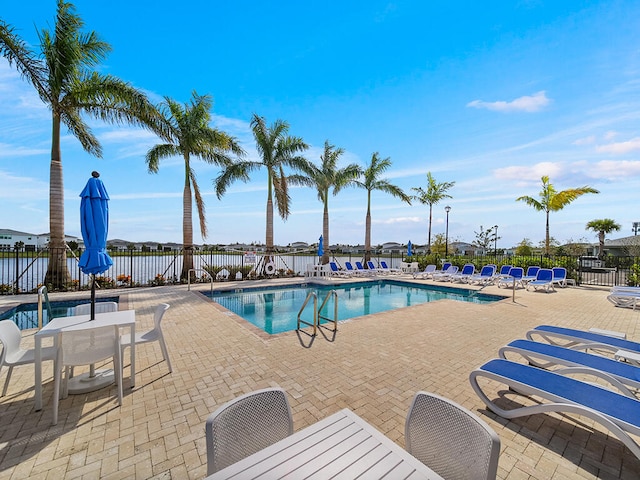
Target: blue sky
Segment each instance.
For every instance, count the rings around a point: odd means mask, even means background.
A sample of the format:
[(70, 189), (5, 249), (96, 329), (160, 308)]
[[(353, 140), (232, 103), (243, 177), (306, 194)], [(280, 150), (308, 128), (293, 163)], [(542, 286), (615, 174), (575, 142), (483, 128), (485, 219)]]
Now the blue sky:
[[(450, 199), (434, 208), (433, 234), (445, 232), (445, 204), (450, 205), (449, 238), (472, 242), (481, 227), (499, 226), (499, 247), (511, 247), (526, 237), (536, 244), (544, 239), (544, 214), (514, 200), (521, 195), (537, 196), (545, 174), (559, 190), (587, 185), (601, 190), (599, 195), (585, 195), (551, 217), (551, 235), (559, 241), (598, 240), (584, 225), (592, 219), (612, 218), (623, 227), (613, 238), (630, 235), (632, 222), (640, 220), (636, 205), (640, 178), (640, 3), (631, 1), (521, 1), (465, 2), (381, 1), (327, 2), (111, 1), (78, 0), (74, 3), (88, 30), (94, 30), (114, 48), (100, 69), (132, 83), (159, 103), (165, 95), (183, 103), (193, 91), (214, 96), (214, 125), (237, 137), (251, 159), (256, 157), (249, 125), (252, 114), (288, 121), (291, 134), (301, 136), (311, 146), (305, 156), (317, 162), (325, 140), (345, 149), (342, 162), (367, 165), (374, 151), (394, 162), (386, 177), (406, 191), (425, 184), (428, 170), (439, 182), (455, 180)], [(109, 237), (138, 241), (181, 242), (183, 162), (178, 158), (161, 163), (159, 174), (148, 174), (143, 154), (159, 140), (151, 133), (131, 127), (118, 127), (89, 120), (105, 151), (101, 160), (84, 153), (76, 139), (63, 129), (62, 152), (64, 172), (66, 233), (79, 236), (79, 194), (93, 169), (99, 170), (111, 197)], [(30, 86), (0, 58), (0, 227), (36, 233), (48, 232), (48, 190), (51, 117)], [(256, 173), (249, 184), (236, 183), (220, 201), (212, 191), (218, 168), (197, 161), (193, 163), (206, 201), (209, 235), (204, 243), (264, 242), (267, 177)], [(372, 198), (372, 242), (426, 243), (428, 207), (416, 202), (411, 206), (378, 192)], [(275, 219), (275, 243), (284, 245), (297, 241), (316, 242), (322, 230), (322, 206), (311, 189), (294, 188), (289, 220)], [(363, 244), (367, 192), (349, 188), (330, 200), (330, 243)], [(54, 0), (4, 3), (0, 16), (36, 47), (36, 30), (54, 25)], [(194, 218), (195, 242), (203, 243)]]

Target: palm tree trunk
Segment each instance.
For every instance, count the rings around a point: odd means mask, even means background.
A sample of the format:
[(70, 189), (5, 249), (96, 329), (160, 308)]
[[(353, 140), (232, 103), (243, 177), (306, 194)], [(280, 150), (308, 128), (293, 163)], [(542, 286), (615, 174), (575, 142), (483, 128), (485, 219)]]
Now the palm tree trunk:
[(272, 188), (272, 181), (269, 173), (268, 184), (268, 195), (266, 209), (266, 239), (265, 243), (266, 251), (266, 256), (265, 261), (263, 265), (263, 273), (266, 264), (272, 261), (272, 256), (274, 252), (274, 243), (273, 238), (274, 234), (273, 227), (273, 211)]
[(430, 254), (431, 252), (431, 241), (432, 221), (432, 209), (433, 205), (431, 203), (429, 206), (429, 217), (428, 230), (428, 234), (427, 253)]
[(604, 259), (604, 252), (605, 236), (605, 232), (601, 230), (598, 234), (599, 240), (599, 248), (598, 257), (600, 260)]
[(364, 260), (366, 264), (371, 258), (371, 222), (370, 205), (371, 193), (372, 192), (368, 191), (368, 197), (366, 218), (365, 227), (365, 253)]
[(549, 218), (549, 212), (547, 209), (546, 214), (546, 226), (545, 247), (545, 255), (548, 256), (550, 255), (550, 239)]
[(49, 203), (50, 211), (49, 252), (49, 260), (44, 284), (55, 290), (63, 290), (70, 281), (70, 276), (67, 265), (66, 248), (64, 232), (64, 195), (60, 143), (60, 116), (54, 112), (52, 122), (52, 145), (51, 150)]
[(324, 206), (323, 219), (323, 235), (324, 249), (324, 253), (322, 257), (322, 265), (329, 263), (329, 228), (328, 198), (325, 198)]
[(192, 197), (190, 179), (189, 175), (190, 171), (189, 160), (185, 157), (185, 166), (186, 170), (185, 177), (185, 183), (183, 193), (183, 265), (181, 275), (181, 280), (187, 280), (189, 275), (189, 270), (194, 268), (193, 257), (193, 237), (192, 214)]

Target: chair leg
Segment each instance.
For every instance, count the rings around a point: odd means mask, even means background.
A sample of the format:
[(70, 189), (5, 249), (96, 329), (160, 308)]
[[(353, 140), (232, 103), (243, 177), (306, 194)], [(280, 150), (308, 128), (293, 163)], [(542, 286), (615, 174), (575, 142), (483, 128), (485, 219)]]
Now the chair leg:
[[(62, 371), (62, 366), (60, 365), (59, 368), (56, 364), (56, 368), (54, 370), (54, 384), (53, 407), (53, 415), (52, 424), (57, 426), (58, 418), (58, 411), (60, 390), (60, 386)], [(57, 364), (60, 364), (60, 358), (55, 362)]]
[(159, 340), (164, 359), (167, 363), (168, 367), (170, 373), (172, 373), (172, 367), (169, 356), (167, 348), (164, 340), (163, 335), (160, 335)]
[(118, 347), (116, 350), (113, 360), (114, 362), (114, 375), (117, 386), (118, 392), (118, 404), (122, 406), (123, 398), (123, 372), (122, 359), (121, 355), (122, 349)]
[[(8, 386), (11, 376), (13, 370), (13, 366), (10, 365), (8, 370), (7, 375), (4, 386), (2, 394), (2, 396), (5, 396), (8, 388)], [(0, 369), (2, 368), (0, 364)]]

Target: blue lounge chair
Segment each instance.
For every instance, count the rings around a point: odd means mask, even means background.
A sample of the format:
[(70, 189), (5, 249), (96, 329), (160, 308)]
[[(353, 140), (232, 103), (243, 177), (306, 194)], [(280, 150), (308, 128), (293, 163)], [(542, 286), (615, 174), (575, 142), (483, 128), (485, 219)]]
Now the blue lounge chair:
[[(578, 414), (589, 418), (605, 427), (632, 451), (631, 452), (640, 460), (640, 447), (628, 434), (640, 435), (640, 401), (626, 395), (550, 371), (502, 359), (493, 359), (472, 372), (469, 377), (472, 388), (489, 409), (498, 415), (508, 419), (535, 414), (554, 412), (565, 414)], [(507, 410), (500, 407), (484, 393), (478, 381), (483, 378), (492, 380), (508, 386), (511, 392), (516, 392), (523, 395), (540, 397), (548, 402), (522, 406)]]
[(491, 264), (483, 266), (479, 274), (475, 274), (468, 278), (468, 283), (471, 284), (486, 285), (493, 282), (496, 270), (496, 266)]
[(524, 284), (536, 279), (537, 273), (540, 269), (542, 267), (538, 266), (529, 266), (526, 273), (523, 277), (522, 280)]
[(374, 274), (375, 274), (375, 272), (371, 272), (363, 267), (363, 265), (360, 261), (356, 261), (355, 263), (356, 271), (361, 275), (368, 276)]
[(432, 279), (435, 281), (448, 281), (451, 277), (453, 275), (457, 273), (459, 269), (459, 267), (454, 265), (450, 265), (447, 269), (446, 271), (438, 273), (437, 272), (432, 275)]
[(508, 276), (510, 271), (512, 267), (512, 265), (502, 265), (499, 270), (494, 275), (494, 283), (498, 281), (501, 277), (505, 277)]
[(640, 354), (640, 343), (628, 340), (621, 337), (592, 332), (548, 325), (540, 325), (529, 331), (525, 334), (528, 340), (535, 340), (539, 337), (551, 344), (581, 350), (591, 349), (606, 350), (614, 353), (621, 350)]
[(330, 269), (330, 275), (335, 276), (340, 276), (345, 277), (350, 276), (354, 274), (354, 272), (346, 270), (342, 270), (337, 266), (336, 262), (329, 262)]
[(499, 277), (497, 283), (499, 289), (502, 285), (506, 288), (516, 288), (519, 286), (524, 288), (524, 283), (523, 285), (522, 279), (524, 275), (524, 269), (521, 267), (512, 267), (510, 270), (508, 275)]
[[(620, 385), (616, 382), (636, 388), (640, 388), (640, 367), (634, 365), (609, 358), (555, 345), (520, 339), (511, 342), (499, 350), (499, 358), (508, 359), (507, 354), (517, 354), (534, 366), (547, 369), (551, 367), (561, 365), (568, 368), (561, 369), (561, 373), (578, 373), (591, 375), (605, 380), (618, 389), (624, 390), (626, 387)], [(624, 394), (635, 396), (627, 390)]]
[(349, 272), (353, 275), (357, 275), (359, 274), (358, 270), (354, 268), (351, 262), (347, 261), (345, 261), (345, 267), (347, 272)]
[(417, 272), (413, 274), (413, 278), (417, 278), (419, 277), (423, 279), (433, 278), (431, 277), (437, 272), (436, 267), (436, 265), (432, 264), (428, 264), (422, 272)]
[(539, 288), (544, 289), (547, 293), (551, 290), (555, 291), (553, 283), (553, 273), (551, 269), (540, 268), (537, 273), (536, 279), (528, 282), (527, 286), (527, 290), (529, 290), (529, 287), (533, 287), (535, 291)]
[(393, 274), (398, 274), (402, 273), (401, 270), (397, 268), (393, 268), (389, 267), (386, 261), (380, 261), (380, 269), (384, 272), (382, 273)]
[(470, 263), (464, 265), (461, 271), (451, 275), (449, 279), (452, 283), (457, 282), (466, 283), (471, 276), (475, 273), (475, 265)]
[(555, 267), (551, 269), (553, 274), (552, 283), (557, 285), (563, 288), (567, 287), (567, 272), (566, 268), (562, 267)]
[(370, 273), (374, 275), (379, 274), (385, 274), (388, 272), (383, 271), (383, 269), (379, 267), (376, 267), (373, 261), (367, 261), (366, 264), (367, 264), (367, 268)]

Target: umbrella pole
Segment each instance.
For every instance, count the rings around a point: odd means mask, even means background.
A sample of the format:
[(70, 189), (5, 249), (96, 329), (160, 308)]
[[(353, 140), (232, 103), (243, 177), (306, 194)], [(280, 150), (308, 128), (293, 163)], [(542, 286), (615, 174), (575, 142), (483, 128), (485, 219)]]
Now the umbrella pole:
[[(90, 319), (91, 321), (95, 320), (95, 274), (91, 274), (91, 302)], [(91, 364), (90, 367), (89, 378), (95, 378), (95, 364)]]

